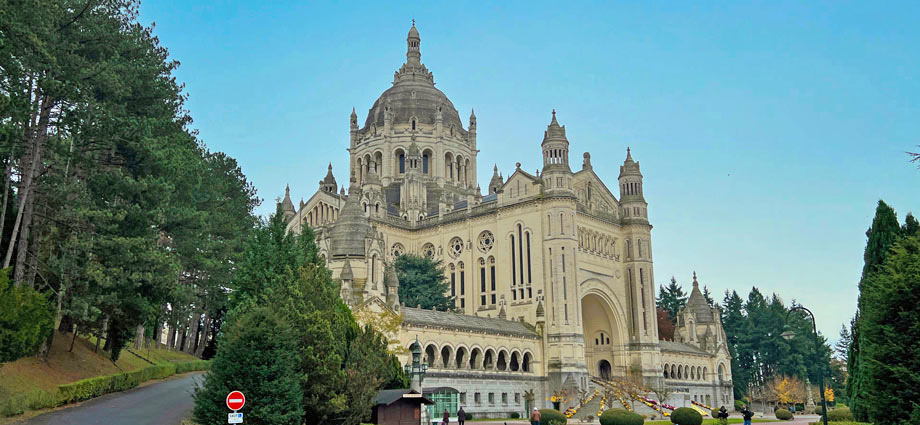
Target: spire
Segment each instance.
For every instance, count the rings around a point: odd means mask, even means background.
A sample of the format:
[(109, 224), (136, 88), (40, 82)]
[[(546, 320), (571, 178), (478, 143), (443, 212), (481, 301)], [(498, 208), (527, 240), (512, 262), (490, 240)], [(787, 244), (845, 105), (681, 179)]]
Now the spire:
[(293, 203), (290, 197), (290, 190), (289, 185), (286, 185), (285, 191), (285, 195), (281, 203), (282, 212), (286, 220), (295, 215), (295, 209)]
[(344, 281), (348, 280), (352, 280), (354, 279), (354, 275), (349, 261), (345, 259), (345, 261), (342, 272), (340, 274), (340, 279)]
[(420, 59), (420, 37), (413, 18), (412, 24), (407, 37), (407, 64), (417, 66), (421, 64)]
[(698, 284), (696, 273), (694, 270), (693, 275), (693, 282), (692, 284), (694, 288), (698, 288), (699, 285)]
[(631, 156), (631, 151), (630, 147), (627, 147), (627, 156), (625, 161), (628, 162), (633, 162), (633, 160)]
[(558, 123), (556, 119), (556, 112), (554, 108), (552, 110), (552, 119), (550, 125), (554, 125), (558, 126)]

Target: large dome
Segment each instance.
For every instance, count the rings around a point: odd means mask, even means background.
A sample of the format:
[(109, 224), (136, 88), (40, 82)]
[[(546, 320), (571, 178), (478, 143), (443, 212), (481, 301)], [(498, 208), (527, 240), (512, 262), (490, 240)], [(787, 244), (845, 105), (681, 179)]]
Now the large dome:
[(414, 116), (419, 124), (435, 125), (437, 112), (441, 109), (443, 124), (446, 128), (452, 125), (460, 131), (463, 127), (458, 112), (452, 103), (445, 94), (426, 81), (420, 79), (415, 81), (399, 81), (392, 87), (384, 91), (369, 110), (365, 125), (365, 129), (375, 124), (380, 128), (384, 127), (385, 108), (389, 108), (393, 124), (408, 124)]
[(415, 118), (419, 124), (435, 125), (440, 110), (444, 128), (452, 126), (463, 133), (463, 126), (458, 112), (446, 95), (435, 87), (432, 74), (420, 61), (420, 39), (419, 34), (413, 23), (407, 38), (407, 62), (395, 73), (393, 86), (382, 93), (369, 110), (363, 130), (365, 131), (375, 124), (380, 128), (384, 126), (386, 115), (390, 115), (392, 125), (409, 125), (411, 119)]

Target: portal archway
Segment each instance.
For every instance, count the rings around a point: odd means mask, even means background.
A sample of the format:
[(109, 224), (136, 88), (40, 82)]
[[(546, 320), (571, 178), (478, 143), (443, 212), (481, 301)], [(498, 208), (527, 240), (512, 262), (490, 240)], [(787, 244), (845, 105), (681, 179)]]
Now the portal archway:
[(611, 377), (611, 365), (609, 361), (605, 360), (600, 360), (598, 363), (598, 374), (602, 380), (609, 380)]
[(596, 289), (588, 291), (582, 298), (581, 303), (582, 321), (585, 340), (585, 351), (586, 363), (590, 369), (588, 374), (606, 379), (616, 376), (625, 376), (625, 359), (618, 359), (623, 346), (623, 338), (625, 330), (621, 326), (614, 309), (612, 302), (605, 293)]

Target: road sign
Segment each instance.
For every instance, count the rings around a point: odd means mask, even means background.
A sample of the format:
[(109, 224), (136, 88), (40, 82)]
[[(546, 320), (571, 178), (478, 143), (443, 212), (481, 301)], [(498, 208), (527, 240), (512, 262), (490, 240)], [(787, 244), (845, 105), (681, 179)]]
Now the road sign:
[(229, 409), (235, 411), (242, 409), (245, 404), (245, 397), (242, 392), (238, 391), (233, 391), (228, 394), (226, 400), (226, 404)]
[(231, 424), (238, 424), (243, 423), (243, 413), (239, 412), (235, 412), (233, 413), (229, 413), (228, 416), (228, 423)]

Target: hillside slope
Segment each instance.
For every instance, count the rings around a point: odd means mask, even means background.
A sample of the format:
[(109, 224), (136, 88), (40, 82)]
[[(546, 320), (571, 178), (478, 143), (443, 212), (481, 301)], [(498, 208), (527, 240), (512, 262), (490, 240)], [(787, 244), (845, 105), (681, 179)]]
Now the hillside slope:
[[(6, 363), (0, 364), (0, 401), (14, 394), (27, 392), (39, 389), (52, 392), (60, 385), (91, 377), (135, 370), (151, 364), (131, 353), (127, 349), (123, 350), (118, 362), (114, 363), (109, 359), (108, 354), (101, 350), (97, 353), (94, 352), (94, 342), (80, 337), (75, 340), (73, 352), (69, 352), (72, 335), (57, 333), (47, 361), (35, 357), (29, 357)], [(146, 349), (136, 353), (156, 363), (168, 361), (179, 362), (197, 360), (197, 358), (184, 353), (153, 349)]]

